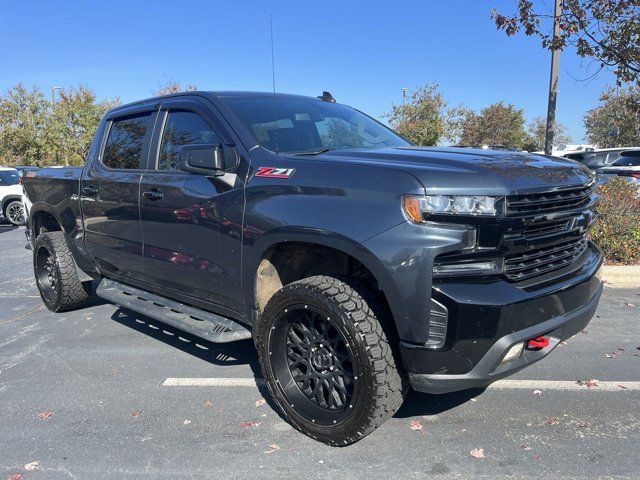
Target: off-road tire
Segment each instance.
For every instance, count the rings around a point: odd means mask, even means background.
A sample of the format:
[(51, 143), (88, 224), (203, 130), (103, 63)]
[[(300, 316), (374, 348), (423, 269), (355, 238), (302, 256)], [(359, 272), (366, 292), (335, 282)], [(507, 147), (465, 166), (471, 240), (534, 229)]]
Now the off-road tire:
[[(273, 295), (257, 322), (255, 339), (263, 374), (272, 397), (290, 424), (308, 436), (332, 446), (344, 446), (354, 443), (370, 433), (386, 421), (400, 408), (408, 388), (408, 383), (397, 354), (390, 344), (389, 337), (393, 337), (393, 330), (389, 328), (389, 315), (372, 293), (355, 281), (327, 276), (314, 276), (288, 284)], [(272, 332), (282, 331), (277, 322), (288, 322), (284, 313), (291, 305), (309, 304), (309, 308), (319, 308), (333, 319), (334, 326), (341, 332), (352, 349), (354, 369), (358, 379), (354, 403), (342, 421), (335, 425), (320, 425), (301, 413), (297, 405), (291, 405), (286, 396), (275, 373), (280, 371), (272, 355), (277, 342), (286, 342), (286, 338), (272, 338)]]
[[(63, 232), (55, 231), (40, 234), (36, 240), (33, 255), (34, 272), (40, 295), (46, 307), (53, 312), (62, 312), (71, 310), (81, 307), (90, 298), (91, 288), (91, 282), (81, 282), (78, 277), (74, 260), (68, 246)], [(48, 269), (44, 266), (48, 262)], [(51, 286), (52, 280), (55, 287)]]
[[(25, 219), (24, 217), (25, 213), (24, 206), (21, 201), (17, 200), (11, 200), (5, 205), (4, 214), (5, 219), (15, 226), (20, 226), (25, 224)], [(13, 211), (17, 209), (22, 210), (22, 219), (16, 219)]]

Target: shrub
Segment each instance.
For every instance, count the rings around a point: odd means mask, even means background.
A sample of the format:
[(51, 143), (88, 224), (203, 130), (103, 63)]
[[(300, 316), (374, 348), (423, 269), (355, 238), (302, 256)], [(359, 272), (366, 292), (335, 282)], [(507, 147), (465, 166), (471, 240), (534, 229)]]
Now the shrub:
[(621, 264), (640, 264), (640, 191), (637, 186), (618, 178), (614, 178), (597, 188), (599, 199), (597, 210), (599, 214), (599, 218), (594, 224), (591, 231), (594, 242), (601, 248), (608, 263)]

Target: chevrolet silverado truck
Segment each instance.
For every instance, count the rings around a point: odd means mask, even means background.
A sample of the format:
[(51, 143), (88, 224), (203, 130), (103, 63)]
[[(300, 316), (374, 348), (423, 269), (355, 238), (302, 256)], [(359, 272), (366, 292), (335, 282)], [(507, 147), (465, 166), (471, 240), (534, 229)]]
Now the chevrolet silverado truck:
[(594, 218), (594, 175), (586, 167), (566, 159), (506, 151), (417, 147), (360, 111), (336, 102), (328, 92), (319, 97), (243, 92), (189, 92), (141, 101), (111, 109), (100, 122), (83, 168), (42, 169), (23, 181), (31, 205), (28, 221), (35, 277), (44, 304), (55, 313), (81, 307), (91, 294), (215, 343), (253, 339), (270, 394), (286, 419), (296, 428), (319, 441), (338, 446), (351, 444), (374, 430), (397, 411), (410, 387), (420, 392), (443, 393), (484, 386), (542, 359), (564, 340), (582, 330), (593, 316), (602, 291), (600, 250), (590, 241), (589, 227)]

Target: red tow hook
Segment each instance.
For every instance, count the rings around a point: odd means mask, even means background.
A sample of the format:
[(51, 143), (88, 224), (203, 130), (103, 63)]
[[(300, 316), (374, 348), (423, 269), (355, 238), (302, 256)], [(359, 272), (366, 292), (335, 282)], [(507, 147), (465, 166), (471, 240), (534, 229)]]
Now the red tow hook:
[(527, 349), (541, 349), (546, 347), (549, 346), (549, 340), (547, 337), (543, 336), (538, 336), (536, 337), (531, 339), (527, 341)]

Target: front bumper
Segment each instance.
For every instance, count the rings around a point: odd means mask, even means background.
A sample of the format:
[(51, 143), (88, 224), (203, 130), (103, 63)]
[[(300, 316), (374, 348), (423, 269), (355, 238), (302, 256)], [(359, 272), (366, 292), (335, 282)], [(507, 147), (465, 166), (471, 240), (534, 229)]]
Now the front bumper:
[[(593, 316), (602, 292), (602, 284), (599, 273), (602, 257), (596, 247), (591, 245), (580, 268), (561, 279), (536, 289), (523, 289), (514, 284), (502, 280), (481, 282), (445, 282), (434, 285), (433, 297), (448, 307), (450, 314), (446, 344), (436, 349), (401, 341), (401, 355), (413, 388), (418, 391), (429, 393), (443, 393), (483, 386), (514, 373), (546, 356), (560, 343), (583, 329)], [(502, 359), (513, 345), (543, 334), (551, 340), (548, 346), (540, 350), (525, 350), (521, 357), (503, 363)]]

